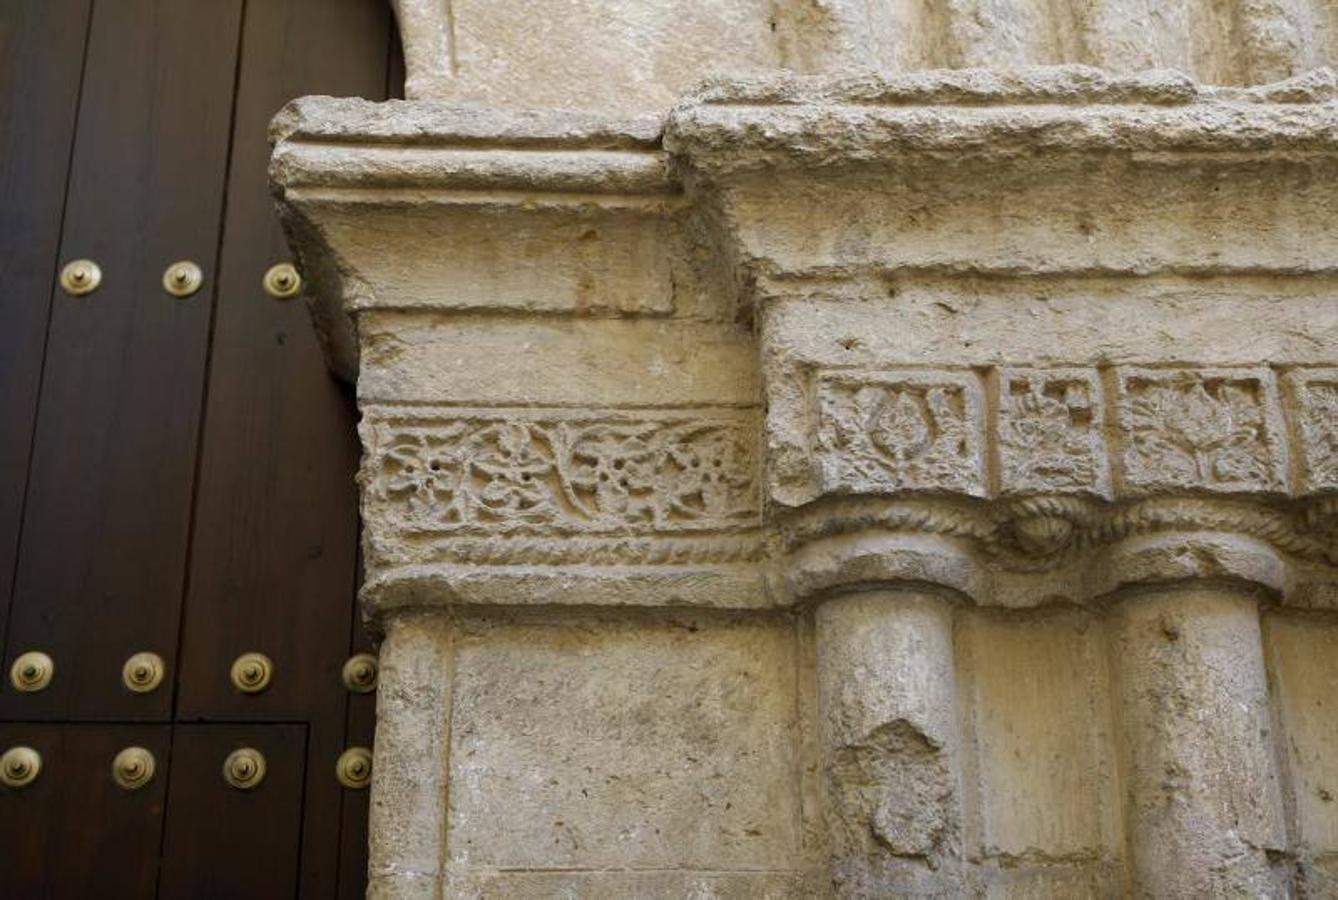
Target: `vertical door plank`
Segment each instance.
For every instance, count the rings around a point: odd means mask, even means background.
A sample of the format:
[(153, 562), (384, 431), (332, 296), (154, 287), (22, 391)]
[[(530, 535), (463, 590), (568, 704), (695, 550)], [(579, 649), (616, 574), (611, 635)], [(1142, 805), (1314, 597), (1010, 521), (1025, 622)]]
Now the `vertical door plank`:
[[(388, 5), (378, 0), (270, 0), (248, 5), (244, 30), (226, 214), (219, 268), (219, 291), (203, 437), (194, 540), (182, 640), (182, 670), (177, 714), (180, 719), (308, 720), (311, 725), (304, 833), (302, 895), (321, 898), (335, 895), (341, 794), (332, 772), (344, 744), (345, 695), (339, 672), (349, 649), (358, 529), (355, 475), (359, 453), (351, 392), (329, 376), (303, 302), (274, 300), (263, 292), (261, 279), (268, 266), (289, 258), (268, 187), (268, 123), (294, 97), (314, 93), (384, 99), (390, 26)], [(254, 650), (270, 655), (277, 669), (271, 688), (253, 697), (234, 692), (227, 677), (231, 662), (239, 653)]]
[[(94, 6), (61, 245), (61, 258), (91, 257), (103, 267), (103, 286), (85, 298), (54, 293), (6, 657), (33, 646), (49, 651), (57, 663), (54, 684), (40, 695), (0, 695), (0, 715), (139, 719), (168, 715), (172, 690), (133, 696), (119, 685), (120, 665), (134, 651), (154, 649), (174, 664), (186, 554), (196, 448), (231, 117), (241, 2), (237, 0), (119, 0)], [(177, 259), (193, 259), (205, 270), (205, 288), (189, 299), (173, 299), (160, 286), (165, 267)]]
[[(19, 790), (0, 789), (0, 887), (6, 897), (41, 898), (142, 898), (154, 896), (169, 764), (169, 725), (2, 723), (0, 727), (0, 750), (20, 743), (40, 751), (44, 765), (37, 781)], [(142, 746), (154, 754), (157, 768), (153, 780), (138, 790), (127, 791), (113, 783), (110, 764), (118, 751), (129, 746)]]
[[(293, 897), (297, 887), (306, 736), (303, 725), (177, 724), (173, 736), (173, 759), (158, 897), (162, 900)], [(265, 757), (266, 773), (259, 785), (249, 790), (238, 790), (225, 782), (221, 771), (228, 754), (241, 747), (253, 747)]]
[(0, 5), (0, 323), (0, 490), (0, 648), (4, 643), (42, 362), (87, 30), (90, 0), (10, 0)]
[[(342, 900), (356, 900), (366, 894), (369, 857), (368, 836), (370, 790), (345, 791), (340, 829), (340, 869), (338, 897)], [(350, 694), (347, 706), (345, 745), (373, 748), (376, 722), (376, 692)], [(354, 606), (351, 653), (368, 653), (378, 655), (368, 630), (363, 626), (360, 611)], [(359, 556), (358, 575), (361, 584), (363, 574), (362, 561)]]
[[(369, 857), (368, 844), (369, 790), (345, 790), (339, 839), (340, 853), (339, 857), (340, 869), (338, 897), (348, 900), (355, 900), (365, 895)], [(366, 694), (350, 698), (346, 745), (373, 748), (375, 724), (375, 694)]]

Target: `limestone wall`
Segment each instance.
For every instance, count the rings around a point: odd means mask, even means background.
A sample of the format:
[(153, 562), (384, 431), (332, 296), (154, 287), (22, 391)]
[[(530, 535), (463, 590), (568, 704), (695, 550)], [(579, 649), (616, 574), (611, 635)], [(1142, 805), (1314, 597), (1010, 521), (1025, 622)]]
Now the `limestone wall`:
[[(275, 120), (273, 176), (333, 365), (357, 382), (363, 444), (364, 605), (382, 635), (371, 892), (386, 897), (1328, 896), (1338, 894), (1338, 81), (1327, 69), (1257, 88), (1206, 87), (1182, 73), (1111, 74), (1085, 67), (717, 80), (674, 101), (672, 110), (631, 119), (605, 112), (460, 107), (439, 100), (378, 104), (309, 98)], [(1042, 4), (945, 4), (934, 27), (990, 31)], [(1185, 15), (1289, 16), (1302, 6), (1185, 4)], [(627, 110), (666, 109), (678, 76), (629, 90)], [(546, 20), (538, 3), (526, 28), (594, 28), (576, 4), (569, 19)], [(466, 34), (471, 4), (455, 3), (436, 35)], [(419, 92), (469, 90), (469, 67)], [(442, 13), (432, 4), (401, 3), (401, 17)], [(745, 23), (746, 6), (697, 5)], [(806, 15), (847, 15), (846, 6), (815, 6)]]
[(1120, 73), (1172, 68), (1208, 84), (1258, 84), (1285, 79), (1332, 61), (1338, 53), (1338, 6), (1330, 0), (655, 0), (393, 0), (405, 39), (409, 97), (527, 108), (581, 108), (613, 112), (660, 111), (707, 76), (754, 76), (786, 71), (813, 75), (863, 69), (897, 73), (934, 69), (1082, 64)]

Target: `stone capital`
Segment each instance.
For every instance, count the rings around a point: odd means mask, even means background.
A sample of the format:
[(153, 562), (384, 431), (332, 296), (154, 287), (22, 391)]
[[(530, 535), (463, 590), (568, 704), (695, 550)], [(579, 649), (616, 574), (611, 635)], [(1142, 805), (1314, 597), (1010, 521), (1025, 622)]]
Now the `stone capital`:
[(1112, 76), (1078, 66), (999, 72), (965, 70), (899, 77), (771, 78), (714, 82), (686, 96), (664, 119), (456, 108), (434, 101), (376, 104), (316, 97), (293, 103), (275, 120), (273, 179), (336, 371), (357, 381), (366, 456), (362, 477), (370, 605), (377, 610), (422, 605), (604, 605), (772, 608), (862, 584), (928, 583), (988, 606), (1088, 601), (1128, 581), (1130, 567), (1166, 578), (1226, 572), (1322, 606), (1334, 603), (1335, 534), (1325, 509), (1338, 485), (1337, 238), (1311, 226), (1338, 209), (1338, 105), (1327, 69), (1264, 88), (1206, 88), (1171, 73)]

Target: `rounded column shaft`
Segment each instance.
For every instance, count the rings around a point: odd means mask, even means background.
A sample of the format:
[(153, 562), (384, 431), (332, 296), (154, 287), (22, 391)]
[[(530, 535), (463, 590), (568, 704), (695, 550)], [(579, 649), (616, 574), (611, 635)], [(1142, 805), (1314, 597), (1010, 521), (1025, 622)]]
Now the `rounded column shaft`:
[(1146, 590), (1123, 600), (1113, 612), (1112, 646), (1122, 720), (1129, 844), (1134, 878), (1142, 894), (1155, 897), (1274, 896), (1283, 888), (1270, 856), (1285, 847), (1282, 803), (1274, 752), (1257, 601), (1244, 592), (1226, 588), (1197, 586)]
[(951, 895), (962, 889), (959, 742), (950, 601), (932, 593), (907, 590), (853, 594), (823, 603), (815, 612), (816, 642), (830, 872), (837, 895), (849, 897)]

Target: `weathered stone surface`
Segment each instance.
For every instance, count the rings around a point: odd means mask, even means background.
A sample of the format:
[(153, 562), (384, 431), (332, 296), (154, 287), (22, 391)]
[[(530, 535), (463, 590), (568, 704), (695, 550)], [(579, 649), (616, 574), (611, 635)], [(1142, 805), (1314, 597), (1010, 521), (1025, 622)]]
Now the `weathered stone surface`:
[(1286, 838), (1256, 600), (1241, 594), (1191, 586), (1126, 598), (1114, 613), (1112, 644), (1120, 709), (1133, 873), (1140, 887), (1153, 896), (1277, 896), (1289, 877), (1282, 862)]
[[(384, 896), (1324, 896), (1337, 874), (1331, 729), (1324, 714), (1332, 611), (1338, 608), (1338, 91), (1326, 70), (1257, 88), (1211, 88), (1287, 75), (1316, 58), (1332, 23), (1307, 2), (620, 5), (402, 2), (413, 94), (441, 98), (383, 105), (309, 99), (276, 120), (275, 181), (338, 370), (356, 378), (366, 459), (364, 604), (385, 633), (372, 889)], [(909, 68), (1038, 60), (1099, 62), (1117, 73), (1170, 63), (1194, 73), (1113, 74), (1084, 67), (922, 72), (898, 77), (845, 69), (851, 59)], [(734, 41), (734, 59), (758, 77), (719, 80), (682, 94), (689, 70)], [(518, 111), (505, 105), (585, 106), (603, 112)], [(578, 54), (571, 35), (608, 35)], [(823, 78), (767, 73), (779, 69), (841, 73)]]
[(1271, 668), (1278, 705), (1277, 722), (1287, 736), (1284, 758), (1291, 775), (1289, 801), (1292, 806), (1298, 844), (1296, 855), (1304, 881), (1312, 896), (1325, 896), (1338, 888), (1338, 756), (1333, 752), (1338, 743), (1338, 627), (1338, 622), (1286, 613), (1274, 613), (1265, 619)]
[(1238, 0), (1210, 3), (1139, 0), (954, 0), (926, 3), (915, 0), (806, 0), (786, 4), (764, 0), (669, 0), (610, 3), (580, 0), (394, 0), (404, 34), (409, 96), (504, 106), (569, 107), (611, 111), (662, 109), (706, 74), (752, 75), (777, 71), (830, 72), (853, 68), (893, 72), (945, 68), (1083, 63), (1125, 73), (1157, 68), (1177, 69), (1209, 84), (1265, 83), (1286, 78), (1333, 59), (1338, 18), (1325, 0)]
[(817, 671), (822, 717), (822, 759), (827, 801), (826, 813), (832, 886), (844, 896), (903, 895), (952, 895), (963, 891), (959, 724), (952, 649), (952, 608), (945, 598), (908, 591), (867, 593), (837, 598), (822, 604), (815, 612)]
[(573, 616), (567, 623), (493, 624), (470, 631), (457, 639), (450, 732), (449, 865), (453, 872), (524, 869), (536, 870), (683, 869), (711, 873), (736, 872), (741, 886), (746, 872), (789, 871), (801, 849), (794, 777), (796, 759), (792, 634), (780, 622), (679, 619), (607, 622)]
[(380, 650), (377, 697), (377, 726), (374, 752), (375, 768), (370, 808), (369, 897), (436, 897), (445, 863), (447, 821), (443, 802), (449, 791), (448, 752), (455, 652), (450, 624), (434, 617), (409, 615), (388, 622)]
[(453, 405), (457, 406), (645, 408), (667, 405), (749, 408), (758, 405), (760, 389), (752, 342), (746, 331), (734, 327), (682, 320), (561, 318), (541, 316), (519, 320), (485, 315), (444, 319), (439, 315), (367, 312), (358, 316), (360, 338), (374, 365), (358, 380), (359, 399), (364, 403)]
[(1034, 880), (1057, 891), (1042, 875), (1050, 866), (1070, 869), (1064, 881), (1119, 886), (1110, 880), (1122, 854), (1116, 764), (1112, 751), (1105, 649), (1099, 622), (1082, 613), (1062, 612), (1023, 619), (985, 614), (969, 617), (958, 658), (959, 682), (965, 683), (975, 737), (972, 770), (980, 791), (979, 847), (1003, 870), (1013, 870), (1012, 877), (986, 876), (986, 882), (1019, 890), (1016, 883)]

